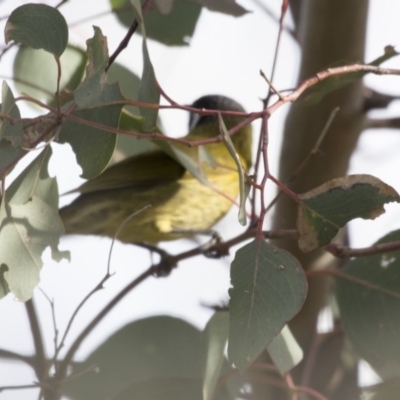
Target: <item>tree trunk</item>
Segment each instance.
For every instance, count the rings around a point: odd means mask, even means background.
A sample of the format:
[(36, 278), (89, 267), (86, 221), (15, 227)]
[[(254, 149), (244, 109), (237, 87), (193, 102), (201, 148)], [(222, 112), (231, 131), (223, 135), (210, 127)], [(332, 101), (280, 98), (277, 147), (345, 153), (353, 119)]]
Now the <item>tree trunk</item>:
[[(363, 84), (358, 81), (325, 97), (319, 104), (310, 106), (301, 101), (292, 105), (286, 123), (280, 161), (280, 181), (287, 180), (310, 152), (334, 108), (341, 107), (320, 148), (321, 153), (312, 158), (304, 171), (290, 186), (296, 193), (303, 193), (333, 178), (345, 175), (358, 139), (365, 125), (366, 116), (363, 110), (364, 101)], [(299, 82), (328, 67), (340, 64), (349, 64), (364, 61), (364, 53), (368, 4), (368, 0), (304, 0), (302, 4), (297, 25), (302, 51)], [(315, 337), (316, 324), (319, 312), (323, 308), (332, 292), (332, 284), (327, 277), (309, 278), (309, 292), (305, 305), (299, 314), (291, 321), (290, 326), (299, 343), (307, 356)], [(322, 375), (332, 376), (340, 361), (340, 350), (343, 340), (335, 340), (336, 351), (326, 352), (326, 358), (319, 353), (317, 359), (306, 358), (293, 372), (293, 377), (296, 384), (306, 384), (326, 392), (325, 388), (320, 387)], [(300, 252), (294, 240), (279, 240), (277, 245), (290, 251), (301, 263), (305, 270), (335, 265), (338, 261), (322, 251), (305, 254)], [(282, 196), (277, 205), (274, 221), (274, 228), (293, 228), (296, 223), (297, 205), (286, 196)], [(353, 377), (351, 384), (354, 391), (354, 371), (350, 371)]]

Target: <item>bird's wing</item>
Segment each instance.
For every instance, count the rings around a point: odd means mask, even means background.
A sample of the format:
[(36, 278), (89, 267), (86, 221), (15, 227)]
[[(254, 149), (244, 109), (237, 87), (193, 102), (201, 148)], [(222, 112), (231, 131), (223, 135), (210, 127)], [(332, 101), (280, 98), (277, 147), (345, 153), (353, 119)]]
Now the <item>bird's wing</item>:
[(148, 189), (153, 186), (177, 180), (185, 173), (184, 167), (165, 153), (161, 151), (149, 152), (129, 158), (110, 167), (97, 177), (86, 182), (73, 192), (90, 193), (99, 191), (120, 189), (127, 188)]

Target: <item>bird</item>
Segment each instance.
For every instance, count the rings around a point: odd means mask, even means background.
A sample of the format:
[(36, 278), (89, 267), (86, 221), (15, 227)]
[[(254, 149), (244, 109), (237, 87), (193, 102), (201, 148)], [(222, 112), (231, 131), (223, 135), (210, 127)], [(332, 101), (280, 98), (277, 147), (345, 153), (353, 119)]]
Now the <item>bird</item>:
[[(209, 230), (228, 212), (239, 192), (239, 181), (237, 167), (224, 142), (203, 145), (216, 165), (199, 161), (199, 149), (178, 142), (174, 146), (197, 163), (209, 183), (203, 184), (172, 156), (160, 149), (150, 151), (127, 158), (109, 167), (100, 175), (84, 183), (73, 192), (81, 193), (72, 203), (60, 209), (60, 216), (64, 224), (66, 234), (99, 235), (117, 239), (125, 243), (146, 243), (155, 245), (160, 242), (192, 237), (196, 232)], [(188, 141), (195, 141), (220, 136), (220, 129), (217, 115), (202, 115), (191, 113), (189, 121), (189, 133), (181, 139)], [(244, 170), (249, 171), (252, 161), (252, 125), (246, 125), (236, 132), (231, 138)], [(245, 112), (244, 108), (233, 99), (220, 95), (206, 95), (196, 100), (190, 107), (202, 110), (213, 110)], [(228, 130), (242, 121), (244, 117), (232, 116), (224, 116), (223, 120)]]

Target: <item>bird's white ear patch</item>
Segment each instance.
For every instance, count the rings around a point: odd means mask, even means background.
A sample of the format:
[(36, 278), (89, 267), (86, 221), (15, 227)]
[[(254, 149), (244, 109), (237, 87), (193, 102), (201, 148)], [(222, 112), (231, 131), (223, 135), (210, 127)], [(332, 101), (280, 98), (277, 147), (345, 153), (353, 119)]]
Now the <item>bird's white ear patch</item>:
[(168, 233), (172, 231), (171, 221), (167, 219), (160, 219), (156, 221), (156, 226), (159, 231), (163, 233)]

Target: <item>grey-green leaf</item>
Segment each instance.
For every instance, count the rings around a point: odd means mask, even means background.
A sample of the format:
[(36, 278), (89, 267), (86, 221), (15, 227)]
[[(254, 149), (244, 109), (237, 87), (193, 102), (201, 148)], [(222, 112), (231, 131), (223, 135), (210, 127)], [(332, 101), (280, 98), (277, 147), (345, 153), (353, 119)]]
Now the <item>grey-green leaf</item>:
[(150, 399), (175, 400), (180, 399), (201, 400), (201, 333), (195, 328), (186, 322), (175, 318), (162, 316), (148, 318), (131, 323), (120, 329), (93, 351), (79, 368), (75, 368), (74, 373), (87, 370), (95, 364), (99, 373), (85, 373), (82, 378), (73, 380), (63, 388), (63, 392), (75, 400), (84, 400), (113, 399), (126, 400), (135, 399), (139, 400)]
[(39, 282), (39, 274), (43, 264), (41, 259), (43, 251), (50, 245), (53, 258), (57, 261), (70, 255), (57, 249), (59, 240), (64, 231), (62, 222), (58, 214), (58, 191), (55, 179), (49, 177), (47, 170), (48, 161), (52, 151), (48, 146), (21, 174), (11, 185), (3, 197), (0, 212), (0, 265), (5, 265), (7, 270), (3, 272), (3, 278), (6, 282), (10, 291), (21, 301), (26, 301), (32, 297), (34, 289)]
[(330, 243), (341, 227), (354, 218), (373, 219), (384, 213), (384, 204), (391, 202), (400, 202), (400, 196), (394, 189), (377, 178), (369, 175), (351, 175), (344, 177), (333, 179), (306, 193), (299, 195), (301, 201), (298, 207), (297, 228), (299, 232), (298, 244), (302, 251), (308, 252)]
[[(153, 3), (147, 11), (144, 16), (147, 37), (169, 46), (183, 46), (188, 45), (189, 40), (193, 36), (202, 8), (200, 5), (191, 1), (181, 0), (168, 1), (164, 0), (160, 0)], [(109, 0), (116, 15), (120, 22), (129, 27), (132, 23), (135, 15), (131, 7), (129, 9), (130, 0)]]
[[(28, 47), (20, 47), (14, 60), (13, 68), (15, 80), (15, 85), (20, 93), (26, 93), (35, 98), (49, 104), (55, 104), (55, 93), (57, 86), (57, 66), (52, 55), (44, 50), (35, 50)], [(86, 61), (86, 54), (79, 48), (68, 45), (65, 51), (60, 58), (62, 74), (60, 83), (61, 99), (64, 104), (67, 100), (64, 90), (73, 91), (81, 81), (85, 71)], [(39, 108), (36, 104), (28, 102), (31, 107)]]
[(255, 240), (240, 248), (237, 252), (231, 266), (231, 281), (232, 287), (229, 291), (230, 299), (230, 327), (228, 353), (230, 361), (243, 371), (262, 352), (290, 319), (299, 312), (305, 300), (307, 292), (307, 282), (304, 271), (298, 261), (289, 253), (266, 243), (262, 240)]
[(56, 8), (41, 4), (26, 4), (15, 9), (11, 14), (7, 21), (5, 28), (5, 42), (7, 43), (12, 40), (19, 43), (35, 49), (42, 49), (53, 54), (56, 57), (60, 57), (67, 45), (68, 41), (68, 26), (63, 16)]
[(206, 326), (203, 337), (205, 361), (204, 362), (203, 385), (203, 400), (212, 400), (219, 379), (222, 366), (225, 359), (224, 353), (229, 331), (229, 314), (226, 312), (216, 312), (209, 321)]
[(234, 0), (193, 0), (194, 2), (199, 4), (207, 8), (212, 11), (215, 11), (230, 15), (237, 17), (242, 16), (250, 12), (240, 5)]
[[(12, 125), (7, 119), (0, 119), (0, 142), (5, 140), (12, 144), (15, 148), (19, 147), (22, 139), (23, 129), (22, 122), (18, 122)], [(7, 83), (3, 80), (2, 89), (2, 103), (0, 108), (1, 114), (6, 115), (16, 120), (20, 120), (20, 112), (18, 107), (15, 102), (15, 99), (12, 92)]]
[[(62, 143), (69, 143), (72, 147), (76, 155), (79, 164), (83, 170), (82, 177), (89, 179), (99, 175), (106, 167), (110, 161), (115, 148), (117, 135), (106, 130), (107, 127), (117, 128), (123, 104), (115, 104), (115, 102), (123, 102), (124, 98), (121, 93), (118, 84), (106, 84), (100, 96), (96, 101), (97, 107), (83, 108), (74, 112), (73, 115), (82, 119), (82, 122), (68, 120), (62, 125), (59, 140)], [(90, 126), (91, 122), (96, 126)], [(103, 125), (104, 129), (97, 125)], [(69, 107), (68, 103), (65, 108)]]
[(250, 191), (250, 186), (246, 184), (247, 180), (245, 171), (241, 163), (238, 155), (226, 127), (220, 114), (218, 114), (218, 118), (220, 130), (222, 134), (222, 138), (225, 144), (237, 167), (239, 178), (239, 213), (238, 217), (239, 221), (242, 225), (246, 225), (247, 221), (245, 206), (247, 197)]
[(287, 324), (282, 330), (272, 341), (267, 348), (269, 354), (274, 363), (279, 370), (282, 376), (284, 375), (294, 367), (302, 360), (303, 356), (303, 352), (290, 330)]
[[(357, 258), (349, 262), (341, 272), (348, 275), (350, 279), (341, 278), (336, 280), (336, 292), (343, 328), (347, 337), (351, 342), (355, 349), (362, 358), (369, 362), (382, 378), (397, 378), (400, 367), (400, 348), (399, 344), (400, 330), (400, 321), (398, 314), (400, 307), (400, 250)], [(400, 229), (381, 238), (377, 243), (386, 243), (394, 241), (400, 241)], [(356, 278), (358, 282), (350, 280)]]
[(94, 34), (93, 38), (87, 40), (87, 54), (88, 64), (84, 81), (79, 86), (74, 93), (74, 97), (75, 101), (79, 107), (82, 107), (91, 105), (98, 100), (103, 90), (107, 80), (105, 69), (108, 62), (108, 53), (107, 38), (102, 33), (100, 28), (94, 26)]

